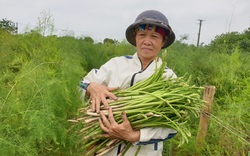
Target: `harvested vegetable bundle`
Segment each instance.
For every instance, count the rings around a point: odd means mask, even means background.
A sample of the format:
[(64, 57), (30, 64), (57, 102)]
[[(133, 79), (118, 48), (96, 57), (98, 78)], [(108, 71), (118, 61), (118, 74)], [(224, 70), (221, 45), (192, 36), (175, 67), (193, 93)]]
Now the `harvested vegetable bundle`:
[[(162, 127), (175, 129), (179, 134), (181, 136), (180, 145), (188, 141), (188, 137), (191, 135), (189, 130), (186, 125), (191, 114), (198, 116), (201, 108), (204, 102), (200, 97), (203, 89), (203, 87), (192, 86), (188, 84), (190, 80), (186, 80), (185, 77), (181, 77), (173, 79), (170, 78), (166, 79), (163, 75), (165, 67), (165, 62), (155, 72), (152, 76), (145, 80), (138, 83), (131, 87), (124, 90), (118, 90), (113, 93), (119, 98), (116, 101), (112, 100), (109, 101), (109, 105), (113, 111), (115, 120), (119, 123), (122, 123), (121, 112), (125, 111), (133, 129), (138, 130), (147, 127)], [(77, 131), (81, 140), (82, 146), (82, 150), (87, 150), (86, 155), (102, 155), (121, 143), (125, 143), (126, 147), (123, 153), (123, 155), (132, 144), (123, 140), (107, 138), (103, 137), (103, 132), (98, 122), (99, 114), (91, 112), (90, 106), (88, 105), (79, 110), (80, 114), (76, 119), (70, 121), (76, 125), (83, 124), (84, 126), (81, 130)], [(101, 110), (107, 114), (109, 112), (101, 106)]]

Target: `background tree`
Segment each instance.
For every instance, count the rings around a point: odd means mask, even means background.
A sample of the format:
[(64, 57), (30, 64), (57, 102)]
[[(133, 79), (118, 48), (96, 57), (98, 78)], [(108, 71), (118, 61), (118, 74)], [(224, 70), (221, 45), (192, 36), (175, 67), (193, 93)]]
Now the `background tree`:
[(103, 44), (115, 44), (119, 41), (111, 39), (107, 38), (105, 38), (103, 42), (105, 43)]
[(6, 30), (7, 32), (12, 33), (17, 33), (17, 23), (16, 25), (13, 21), (5, 19), (2, 19), (0, 22), (0, 29)]
[(41, 12), (41, 17), (38, 18), (38, 22), (36, 28), (35, 28), (40, 34), (44, 36), (48, 36), (53, 35), (53, 34), (55, 31), (54, 20), (52, 16), (49, 12)]
[(85, 37), (84, 37), (83, 41), (85, 41), (85, 42), (93, 44), (94, 42), (94, 41), (91, 37), (87, 36)]
[(215, 39), (211, 42), (209, 46), (210, 50), (215, 52), (231, 54), (234, 50), (235, 48), (239, 48), (242, 52), (250, 52), (250, 27), (243, 32), (242, 33), (236, 32), (231, 32), (224, 34), (219, 35), (215, 37)]

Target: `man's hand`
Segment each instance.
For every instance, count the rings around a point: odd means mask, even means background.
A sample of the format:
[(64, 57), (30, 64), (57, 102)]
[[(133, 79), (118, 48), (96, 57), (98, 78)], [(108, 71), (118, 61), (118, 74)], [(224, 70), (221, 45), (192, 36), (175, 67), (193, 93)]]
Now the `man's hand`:
[(105, 133), (106, 131), (106, 137), (115, 138), (126, 140), (132, 142), (134, 142), (139, 141), (140, 137), (140, 133), (139, 129), (138, 131), (133, 130), (133, 129), (127, 117), (125, 112), (123, 111), (121, 115), (122, 119), (122, 123), (118, 124), (115, 120), (113, 115), (112, 108), (109, 108), (109, 112), (108, 119), (102, 111), (100, 112), (101, 118), (102, 119), (99, 119), (100, 126)]
[(109, 106), (108, 103), (106, 97), (107, 99), (107, 97), (111, 99), (116, 100), (117, 98), (111, 91), (118, 89), (118, 87), (113, 88), (105, 86), (95, 82), (91, 82), (88, 86), (86, 92), (87, 90), (87, 94), (89, 94), (91, 99), (91, 108), (93, 112), (97, 112), (98, 113), (100, 112), (100, 108), (101, 104), (105, 104), (104, 105), (108, 110)]

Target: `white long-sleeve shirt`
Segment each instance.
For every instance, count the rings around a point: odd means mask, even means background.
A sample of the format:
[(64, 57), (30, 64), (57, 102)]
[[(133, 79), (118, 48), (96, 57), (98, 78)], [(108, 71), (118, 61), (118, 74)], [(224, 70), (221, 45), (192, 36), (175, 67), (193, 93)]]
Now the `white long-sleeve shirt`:
[[(136, 52), (133, 56), (125, 56), (117, 57), (113, 58), (100, 67), (100, 69), (93, 69), (83, 78), (81, 83), (83, 88), (89, 83), (93, 82), (97, 82), (103, 85), (110, 87), (119, 87), (119, 89), (124, 89), (129, 87), (140, 81), (141, 81), (149, 77), (154, 73), (156, 64), (158, 68), (163, 63), (160, 57), (150, 63), (146, 69), (142, 70), (142, 64)], [(142, 146), (137, 156), (161, 156), (163, 148), (163, 141), (171, 138), (177, 133), (175, 130), (168, 128), (162, 128), (146, 128), (140, 129), (140, 140), (132, 145), (126, 153), (125, 156), (134, 156), (139, 146)], [(120, 147), (117, 147), (104, 155), (106, 156), (116, 156), (120, 149), (121, 149), (125, 146), (120, 144)], [(166, 78), (172, 76), (172, 79), (176, 77), (175, 73), (170, 69), (166, 68), (164, 73)], [(83, 92), (85, 95), (85, 90)]]

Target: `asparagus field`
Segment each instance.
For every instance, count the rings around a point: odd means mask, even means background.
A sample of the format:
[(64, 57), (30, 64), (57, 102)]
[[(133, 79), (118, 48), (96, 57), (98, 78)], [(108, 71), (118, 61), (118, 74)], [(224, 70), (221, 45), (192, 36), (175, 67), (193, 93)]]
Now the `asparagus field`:
[[(131, 55), (137, 50), (126, 42), (102, 43), (96, 42), (89, 37), (76, 38), (71, 36), (42, 36), (39, 30), (33, 30), (23, 34), (12, 34), (0, 29), (0, 155), (6, 156), (25, 155), (29, 156), (68, 155), (79, 156), (87, 145), (83, 139), (83, 132), (77, 134), (76, 131), (84, 130), (85, 126), (84, 120), (77, 120), (77, 124), (68, 122), (69, 119), (80, 119), (80, 116), (89, 119), (95, 118), (85, 114), (89, 107), (83, 105), (78, 87), (82, 78), (93, 68), (99, 68), (101, 64), (116, 56)], [(130, 97), (143, 96), (156, 101), (144, 101), (155, 105), (161, 101), (157, 96), (170, 96), (168, 101), (172, 107), (166, 102), (161, 103), (165, 110), (171, 112), (171, 116), (160, 118), (166, 114), (156, 111), (146, 111), (137, 116), (140, 120), (147, 121), (153, 119), (161, 121), (165, 120), (168, 126), (180, 131), (175, 137), (164, 142), (163, 156), (187, 156), (192, 155), (205, 156), (230, 156), (234, 155), (245, 156), (249, 155), (250, 147), (250, 104), (250, 75), (249, 30), (243, 33), (231, 33), (219, 36), (208, 45), (197, 48), (193, 45), (188, 45), (178, 40), (168, 49), (168, 55), (164, 61), (177, 75), (180, 79), (175, 80), (181, 84), (189, 83), (188, 87), (214, 85), (216, 89), (207, 134), (202, 149), (196, 148), (196, 138), (198, 130), (199, 120), (196, 113), (189, 112), (188, 100), (196, 97), (172, 96), (168, 93), (162, 94), (156, 92), (154, 97), (153, 92), (148, 89), (139, 91), (137, 87), (133, 89), (140, 95), (134, 95), (133, 90), (116, 92), (121, 98), (117, 101), (110, 103), (115, 111), (117, 121), (120, 122), (120, 112), (124, 110), (128, 115), (135, 128), (145, 127), (132, 120), (136, 115), (127, 108), (122, 108), (121, 102), (138, 102), (139, 98), (132, 100), (126, 99)], [(175, 81), (164, 80), (170, 83), (174, 86)], [(178, 90), (178, 94), (182, 95), (185, 91)], [(128, 103), (125, 107), (135, 106)], [(180, 100), (180, 106), (174, 100)], [(102, 133), (98, 127), (96, 127), (98, 133)], [(182, 139), (184, 144), (178, 146)], [(203, 88), (195, 88), (195, 92)], [(186, 74), (188, 78), (181, 79)], [(131, 91), (134, 96), (128, 95)], [(170, 117), (174, 123), (169, 122)], [(119, 110), (115, 105), (120, 105)], [(186, 116), (185, 111), (189, 113)], [(186, 124), (185, 128), (181, 126)], [(152, 94), (145, 93), (146, 91)]]

